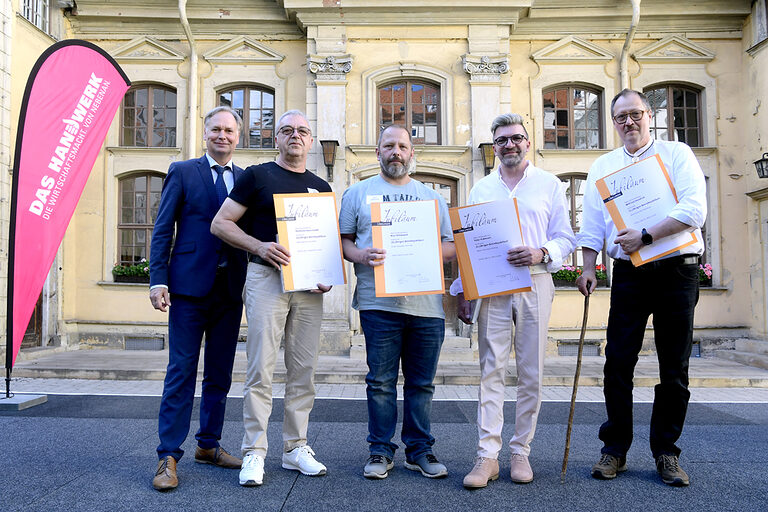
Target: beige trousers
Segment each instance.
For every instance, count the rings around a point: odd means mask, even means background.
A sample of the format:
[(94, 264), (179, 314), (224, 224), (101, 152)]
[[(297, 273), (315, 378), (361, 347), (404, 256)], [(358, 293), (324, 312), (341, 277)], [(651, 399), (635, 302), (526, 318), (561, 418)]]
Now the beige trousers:
[(242, 453), (254, 452), (265, 457), (268, 449), (267, 434), (268, 419), (272, 409), (272, 379), (281, 340), (284, 334), (284, 356), (287, 374), (284, 402), (283, 450), (288, 451), (307, 443), (308, 418), (315, 399), (314, 377), (317, 360), (323, 310), (323, 294), (304, 292), (283, 293), (279, 272), (270, 267), (250, 262), (243, 294), (248, 324), (248, 333), (246, 345), (247, 357), (247, 370), (244, 388), (244, 400), (243, 413), (245, 431), (242, 446)]
[(505, 392), (504, 379), (512, 346), (514, 342), (518, 381), (515, 425), (514, 434), (509, 443), (511, 452), (526, 455), (530, 454), (530, 444), (534, 435), (540, 406), (544, 356), (554, 291), (553, 281), (549, 273), (532, 274), (532, 291), (483, 299), (478, 316), (478, 338), (481, 373), (478, 403), (478, 441), (477, 456), (497, 459), (502, 446), (503, 409)]

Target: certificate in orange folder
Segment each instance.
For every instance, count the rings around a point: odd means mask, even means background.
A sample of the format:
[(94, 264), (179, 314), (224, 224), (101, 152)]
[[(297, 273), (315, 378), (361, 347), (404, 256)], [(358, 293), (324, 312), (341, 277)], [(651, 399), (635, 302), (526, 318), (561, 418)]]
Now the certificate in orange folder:
[(530, 291), (532, 284), (530, 270), (525, 266), (513, 266), (507, 260), (507, 251), (513, 247), (524, 245), (518, 209), (517, 199), (508, 199), (449, 209), (464, 293), (466, 300)]
[(289, 264), (282, 267), (281, 277), (284, 292), (317, 289), (317, 284), (329, 285), (346, 284), (346, 277), (342, 257), (342, 251), (335, 197), (332, 192), (318, 193), (274, 194), (274, 199), (279, 243), (288, 249), (291, 255)]
[(377, 297), (387, 297), (444, 293), (444, 281), (438, 205), (437, 200), (389, 202), (371, 202), (372, 241), (374, 247), (386, 249), (384, 264), (374, 267), (375, 293)]
[[(612, 219), (618, 230), (629, 228), (639, 230), (650, 227), (667, 217), (678, 201), (674, 186), (659, 155), (653, 155), (621, 169), (596, 181), (597, 188)], [(636, 267), (672, 253), (697, 242), (697, 236), (692, 232), (686, 231), (657, 240), (652, 244), (630, 254), (631, 261)]]

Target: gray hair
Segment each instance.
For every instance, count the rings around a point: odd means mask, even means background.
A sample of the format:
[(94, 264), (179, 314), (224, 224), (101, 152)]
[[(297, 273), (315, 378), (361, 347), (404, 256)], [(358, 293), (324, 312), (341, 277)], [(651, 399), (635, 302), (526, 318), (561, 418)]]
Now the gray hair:
[(295, 115), (302, 117), (306, 122), (309, 127), (309, 122), (306, 115), (301, 111), (297, 109), (293, 109), (285, 112), (281, 115), (277, 122), (276, 127), (276, 132), (281, 128), (281, 124), (284, 118), (288, 116)]
[(634, 89), (625, 88), (620, 92), (612, 99), (611, 106), (611, 114), (613, 117), (614, 110), (614, 106), (618, 99), (622, 97), (625, 97), (631, 94), (635, 94), (639, 97), (647, 111), (652, 111), (649, 100), (645, 94), (639, 91), (633, 90)]
[(491, 126), (491, 130), (492, 136), (495, 135), (495, 131), (500, 127), (514, 125), (518, 125), (522, 127), (526, 137), (528, 137), (528, 133), (524, 125), (524, 120), (522, 116), (518, 114), (514, 113), (506, 113), (498, 116), (494, 119)]
[(228, 112), (233, 116), (236, 121), (239, 132), (242, 132), (243, 124), (242, 118), (240, 116), (234, 109), (228, 106), (218, 106), (208, 111), (204, 118), (204, 126), (207, 126), (208, 122), (212, 117), (221, 112)]
[(377, 143), (377, 147), (380, 147), (381, 142), (384, 132), (392, 128), (396, 129), (400, 129), (404, 131), (408, 136), (411, 147), (413, 147), (412, 135), (410, 131), (404, 126), (397, 124), (392, 124), (384, 127), (380, 132), (379, 137)]

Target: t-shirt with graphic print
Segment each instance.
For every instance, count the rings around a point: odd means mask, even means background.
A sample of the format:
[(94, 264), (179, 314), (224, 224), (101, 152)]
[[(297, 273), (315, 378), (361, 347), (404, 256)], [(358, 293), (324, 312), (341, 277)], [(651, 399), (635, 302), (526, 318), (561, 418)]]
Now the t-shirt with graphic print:
[[(372, 246), (371, 212), (370, 203), (379, 202), (429, 200), (436, 199), (438, 203), (441, 241), (452, 241), (453, 237), (446, 202), (437, 192), (418, 181), (413, 179), (403, 185), (397, 185), (387, 182), (379, 174), (349, 187), (342, 196), (339, 222), (341, 234), (356, 234), (355, 242), (357, 247), (362, 249)], [(375, 297), (375, 289), (374, 272), (372, 267), (356, 263), (354, 266), (357, 280), (352, 306), (359, 310), (379, 310), (425, 317), (444, 318), (444, 311), (442, 305), (442, 295), (438, 294), (392, 297)]]

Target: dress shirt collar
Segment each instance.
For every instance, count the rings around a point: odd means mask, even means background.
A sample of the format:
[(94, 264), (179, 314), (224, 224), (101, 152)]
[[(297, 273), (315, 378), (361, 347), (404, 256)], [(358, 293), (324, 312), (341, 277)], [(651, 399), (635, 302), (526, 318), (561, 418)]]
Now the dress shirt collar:
[[(212, 170), (214, 166), (221, 165), (213, 159), (207, 152), (205, 155), (208, 161), (209, 165), (209, 166)], [(231, 159), (223, 166), (227, 168), (227, 170), (232, 171), (233, 167), (232, 159)]]

